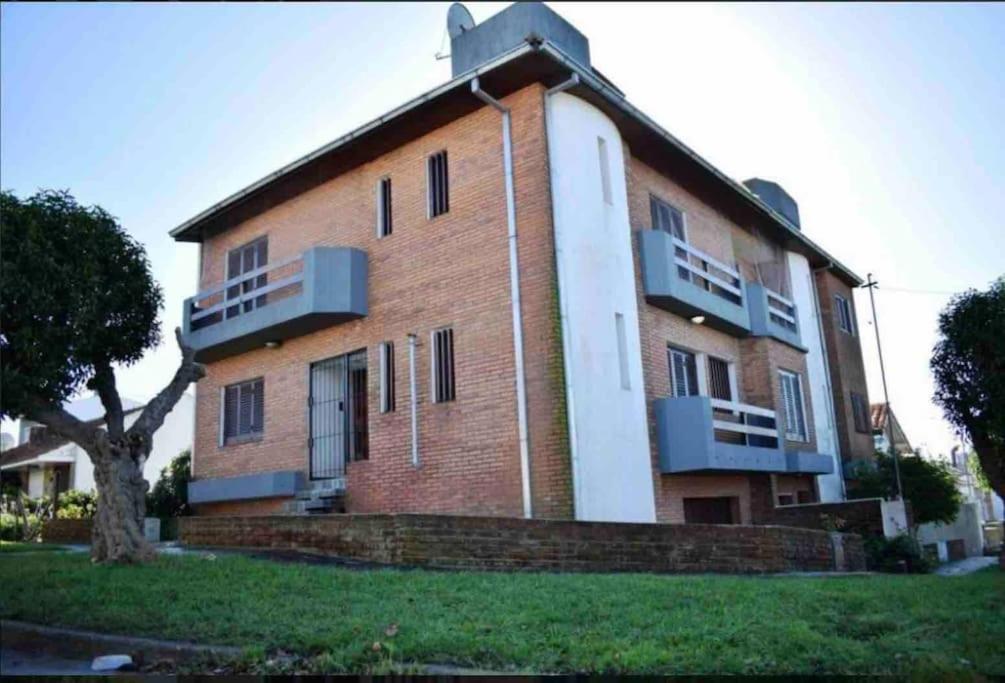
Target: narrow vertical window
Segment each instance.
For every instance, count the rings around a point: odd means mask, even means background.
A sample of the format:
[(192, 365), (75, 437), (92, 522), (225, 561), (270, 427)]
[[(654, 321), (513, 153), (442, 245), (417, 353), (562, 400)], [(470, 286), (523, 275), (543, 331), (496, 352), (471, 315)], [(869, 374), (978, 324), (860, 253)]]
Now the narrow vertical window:
[(709, 395), (711, 398), (729, 401), (733, 400), (732, 382), (730, 364), (726, 361), (709, 355), (708, 360), (708, 379)]
[(872, 430), (871, 419), (869, 407), (865, 398), (862, 394), (851, 392), (850, 394), (853, 411), (853, 418), (855, 430), (860, 433), (870, 433)]
[(391, 180), (388, 176), (379, 180), (377, 184), (376, 193), (377, 225), (376, 231), (378, 238), (386, 237), (392, 234), (393, 225), (392, 220), (391, 185)]
[(615, 313), (615, 322), (619, 363), (621, 385), (622, 389), (631, 390), (628, 356), (628, 352), (624, 315), (620, 313)]
[(432, 333), (432, 363), (433, 401), (437, 403), (455, 400), (454, 349), (452, 328), (445, 328)]
[(698, 385), (699, 387), (696, 358), (693, 353), (671, 347), (668, 351), (671, 380), (671, 392), (674, 397), (694, 396), (699, 394)]
[(427, 158), (427, 186), (428, 194), (427, 199), (428, 215), (430, 219), (449, 212), (449, 195), (447, 150), (443, 150)]
[(386, 413), (395, 411), (395, 366), (394, 345), (392, 341), (380, 343), (380, 413)]
[(604, 201), (608, 205), (613, 204), (609, 161), (609, 156), (606, 141), (601, 137), (597, 137), (602, 192)]
[(799, 375), (785, 370), (779, 370), (785, 427), (785, 439), (792, 441), (808, 442), (808, 437), (805, 416), (805, 408), (801, 388), (801, 379)]
[(224, 389), (223, 426), (223, 443), (227, 444), (250, 440), (261, 436), (264, 432), (264, 380), (262, 378), (229, 386)]
[(855, 332), (851, 305), (849, 301), (840, 295), (835, 295), (835, 304), (839, 327), (843, 331), (854, 336)]

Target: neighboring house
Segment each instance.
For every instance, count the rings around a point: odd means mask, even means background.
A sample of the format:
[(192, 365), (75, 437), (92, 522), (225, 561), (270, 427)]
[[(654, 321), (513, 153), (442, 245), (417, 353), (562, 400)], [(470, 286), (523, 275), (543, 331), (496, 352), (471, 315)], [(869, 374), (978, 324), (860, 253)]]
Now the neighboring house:
[(870, 420), (874, 450), (888, 453), (890, 448), (890, 430), (892, 430), (894, 451), (899, 455), (912, 455), (914, 451), (894, 412), (885, 403), (877, 403), (870, 406)]
[(950, 463), (956, 475), (957, 487), (963, 496), (965, 501), (978, 504), (981, 521), (985, 523), (994, 523), (1001, 525), (1005, 518), (1005, 505), (1002, 498), (992, 491), (981, 488), (973, 472), (973, 464), (977, 457), (975, 453), (966, 451), (955, 446), (950, 455)]
[(0, 435), (0, 451), (5, 451), (15, 446), (16, 444), (16, 440), (13, 435), (9, 434), (6, 432), (2, 432)]
[(591, 66), (588, 39), (544, 5), (523, 2), (452, 38), (452, 80), (243, 189), (171, 231), (176, 240), (200, 245), (199, 293), (184, 302), (184, 333), (208, 371), (198, 386), (191, 500), (201, 515), (332, 509), (334, 495), (349, 512), (409, 511), (640, 522), (759, 523), (773, 506), (844, 499), (843, 463), (873, 455), (867, 396), (852, 290), (863, 281), (802, 233), (797, 204), (777, 183), (759, 179), (735, 183), (628, 103), (621, 91)]
[[(19, 445), (0, 453), (0, 472), (4, 484), (16, 485), (32, 497), (49, 496), (71, 489), (86, 491), (95, 491), (93, 466), (88, 455), (79, 446), (56, 435), (37, 423), (22, 419), (19, 425)], [(166, 418), (161, 428), (154, 434), (152, 451), (144, 467), (144, 477), (153, 485), (159, 477), (162, 469), (183, 450), (191, 448), (194, 419), (194, 397), (186, 392)], [(97, 396), (93, 396), (66, 404), (66, 409), (80, 420), (97, 425), (103, 425), (104, 411)], [(126, 429), (135, 422), (144, 406), (128, 399), (123, 399)]]

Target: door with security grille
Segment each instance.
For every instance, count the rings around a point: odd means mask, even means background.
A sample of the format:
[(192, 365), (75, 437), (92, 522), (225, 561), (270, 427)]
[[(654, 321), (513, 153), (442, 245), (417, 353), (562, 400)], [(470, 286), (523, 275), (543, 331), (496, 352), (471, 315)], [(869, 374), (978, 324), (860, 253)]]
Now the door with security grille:
[(363, 350), (313, 363), (310, 369), (310, 394), (308, 402), (310, 421), (310, 477), (315, 480), (344, 477), (346, 461), (364, 459), (368, 456), (367, 381), (366, 350)]

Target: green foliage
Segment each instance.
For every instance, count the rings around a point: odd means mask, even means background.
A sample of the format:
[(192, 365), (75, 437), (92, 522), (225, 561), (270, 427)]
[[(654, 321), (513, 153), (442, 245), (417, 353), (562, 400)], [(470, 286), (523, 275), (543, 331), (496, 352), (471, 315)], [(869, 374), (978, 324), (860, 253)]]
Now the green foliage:
[(394, 671), (430, 663), (526, 673), (771, 674), (928, 674), (928, 680), (968, 680), (976, 673), (1005, 674), (1005, 573), (994, 571), (949, 579), (935, 575), (830, 577), (751, 577), (472, 572), (366, 569), (267, 561), (234, 555), (161, 557), (145, 566), (95, 567), (84, 554), (49, 553), (0, 560), (0, 618), (118, 633), (251, 648), (278, 663), (284, 659), (279, 650), (305, 661), (315, 658), (310, 670), (324, 673)]
[(967, 467), (974, 480), (976, 487), (983, 491), (992, 491), (993, 489), (976, 453), (971, 453), (967, 459)]
[(0, 252), (0, 369), (2, 373), (0, 416), (14, 418), (24, 415), (34, 400), (57, 406), (88, 382), (98, 361), (126, 365), (139, 361), (145, 351), (159, 344), (158, 312), (164, 296), (152, 276), (149, 262), (141, 244), (127, 234), (113, 216), (99, 207), (82, 207), (68, 192), (42, 191), (22, 201), (11, 192), (0, 192), (0, 212), (3, 218), (3, 248)]
[(973, 443), (991, 484), (999, 495), (1005, 496), (1005, 276), (997, 279), (985, 293), (971, 289), (954, 297), (939, 316), (939, 340), (934, 349), (931, 366), (935, 381), (935, 402), (941, 406), (947, 420)]
[(57, 512), (57, 519), (90, 519), (95, 516), (97, 504), (97, 494), (78, 490), (72, 489), (62, 493), (59, 497)]
[(165, 518), (185, 516), (191, 513), (188, 504), (188, 484), (191, 478), (191, 450), (185, 450), (172, 460), (168, 466), (162, 469), (160, 478), (147, 496), (147, 514), (151, 516)]
[[(917, 455), (899, 456), (900, 472), (904, 498), (910, 502), (914, 525), (929, 523), (953, 523), (963, 499), (956, 486), (954, 473), (946, 463), (924, 459)], [(877, 451), (875, 465), (860, 465), (855, 472), (856, 483), (854, 493), (857, 498), (869, 498), (873, 497), (892, 498), (896, 496), (896, 482), (893, 459), (890, 455)]]
[(2, 512), (0, 515), (0, 540), (7, 541), (22, 541), (37, 537), (41, 524), (39, 516), (32, 513), (26, 514), (27, 524), (27, 528), (24, 524), (24, 519), (18, 515), (8, 512)]
[(868, 569), (890, 573), (928, 573), (933, 569), (930, 561), (925, 555), (916, 539), (908, 534), (900, 534), (892, 538), (888, 539), (882, 536), (871, 535), (864, 538)]

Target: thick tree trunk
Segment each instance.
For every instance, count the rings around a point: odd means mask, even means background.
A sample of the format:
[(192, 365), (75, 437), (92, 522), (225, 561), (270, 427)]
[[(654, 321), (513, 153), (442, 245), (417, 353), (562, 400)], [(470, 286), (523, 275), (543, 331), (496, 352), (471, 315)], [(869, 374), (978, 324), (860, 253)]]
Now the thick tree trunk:
[(137, 563), (153, 559), (155, 551), (144, 535), (145, 499), (149, 486), (143, 477), (142, 468), (149, 450), (141, 443), (112, 443), (106, 441), (90, 454), (94, 465), (94, 472), (98, 493), (97, 508), (94, 520), (91, 553), (92, 561), (99, 563)]

